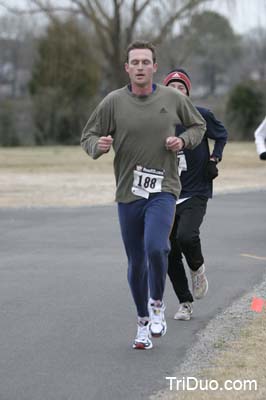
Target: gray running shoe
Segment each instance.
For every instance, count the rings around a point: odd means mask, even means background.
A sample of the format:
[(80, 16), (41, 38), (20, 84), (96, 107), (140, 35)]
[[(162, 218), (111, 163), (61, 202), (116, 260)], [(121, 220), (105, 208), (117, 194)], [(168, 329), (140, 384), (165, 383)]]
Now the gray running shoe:
[(205, 267), (203, 263), (202, 266), (196, 271), (190, 270), (191, 273), (192, 283), (193, 296), (197, 299), (201, 299), (207, 294), (208, 290), (208, 282), (205, 273)]
[(183, 320), (187, 321), (191, 319), (191, 317), (193, 310), (192, 303), (190, 302), (183, 302), (185, 303), (180, 303), (179, 309), (178, 310), (174, 316), (174, 319), (177, 320)]

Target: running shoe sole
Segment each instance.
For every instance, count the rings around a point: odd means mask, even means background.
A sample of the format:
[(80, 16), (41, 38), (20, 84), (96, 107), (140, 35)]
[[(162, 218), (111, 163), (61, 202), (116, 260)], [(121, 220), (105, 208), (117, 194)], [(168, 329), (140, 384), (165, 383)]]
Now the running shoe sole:
[(149, 343), (151, 344), (145, 345), (145, 343), (139, 342), (135, 342), (132, 347), (134, 348), (132, 349), (143, 350), (148, 350), (152, 348), (153, 346), (152, 342)]
[(165, 335), (167, 331), (167, 325), (165, 324), (161, 332), (159, 333), (155, 333), (151, 330), (151, 326), (149, 329), (150, 329), (150, 335), (154, 338), (159, 338)]

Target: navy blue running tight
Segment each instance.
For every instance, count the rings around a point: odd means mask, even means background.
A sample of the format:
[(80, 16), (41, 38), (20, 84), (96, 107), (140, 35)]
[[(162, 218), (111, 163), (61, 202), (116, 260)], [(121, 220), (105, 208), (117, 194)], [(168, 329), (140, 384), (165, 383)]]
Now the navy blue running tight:
[(149, 296), (155, 300), (162, 300), (163, 296), (168, 265), (168, 255), (170, 250), (169, 237), (174, 219), (176, 202), (176, 198), (173, 194), (165, 192), (150, 194), (149, 199), (140, 199), (130, 203), (118, 203), (118, 212), (121, 232), (128, 260), (128, 280), (139, 318), (149, 316), (147, 305)]

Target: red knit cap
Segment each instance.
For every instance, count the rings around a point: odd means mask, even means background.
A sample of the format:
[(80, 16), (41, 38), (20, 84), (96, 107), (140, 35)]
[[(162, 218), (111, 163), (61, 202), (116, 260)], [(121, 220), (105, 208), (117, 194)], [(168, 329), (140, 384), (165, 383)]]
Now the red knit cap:
[(185, 84), (186, 87), (189, 95), (191, 88), (191, 82), (187, 75), (182, 72), (177, 71), (173, 71), (167, 75), (163, 81), (163, 83), (166, 87), (172, 81), (180, 81)]

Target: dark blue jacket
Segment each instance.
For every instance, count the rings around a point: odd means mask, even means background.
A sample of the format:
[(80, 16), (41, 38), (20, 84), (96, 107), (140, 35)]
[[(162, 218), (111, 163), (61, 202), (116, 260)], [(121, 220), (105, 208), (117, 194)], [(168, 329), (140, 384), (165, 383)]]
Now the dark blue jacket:
[[(205, 120), (207, 125), (207, 128), (202, 142), (193, 150), (185, 149), (177, 155), (183, 159), (181, 165), (183, 165), (186, 170), (182, 170), (180, 177), (182, 188), (180, 198), (192, 197), (198, 195), (204, 196), (208, 198), (212, 197), (213, 188), (212, 181), (207, 178), (206, 170), (208, 162), (211, 156), (222, 159), (223, 150), (227, 140), (227, 131), (221, 122), (217, 120), (211, 111), (202, 107), (196, 107)], [(179, 136), (186, 129), (181, 125), (177, 125), (176, 130), (176, 135)], [(208, 138), (214, 140), (214, 145), (213, 152), (210, 154), (208, 142)]]

